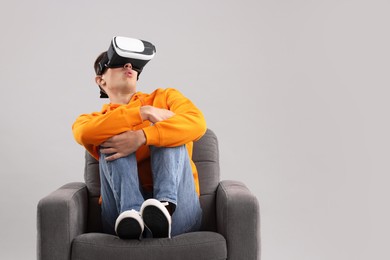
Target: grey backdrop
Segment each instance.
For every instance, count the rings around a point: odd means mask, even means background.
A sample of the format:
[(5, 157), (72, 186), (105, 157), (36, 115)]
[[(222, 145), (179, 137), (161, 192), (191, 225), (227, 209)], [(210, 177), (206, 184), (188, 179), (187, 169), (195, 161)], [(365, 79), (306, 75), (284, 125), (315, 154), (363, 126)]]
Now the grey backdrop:
[(0, 51), (1, 108), (0, 161), (1, 165), (0, 200), (0, 259), (35, 259), (36, 229), (36, 206), (40, 198), (67, 182), (83, 180), (83, 149), (73, 141), (71, 124), (79, 114), (99, 110), (103, 102), (99, 100), (92, 67), (95, 56), (107, 48), (112, 36), (118, 35), (135, 37), (151, 41), (157, 46), (157, 56), (146, 67), (139, 82), (139, 90), (149, 92), (158, 87), (171, 87), (179, 89), (204, 111), (209, 127), (215, 131), (220, 141), (222, 178), (244, 181), (259, 199), (261, 207), (262, 259), (282, 260), (325, 259), (390, 259), (388, 248), (390, 228), (389, 189), (390, 124), (389, 117), (390, 4), (388, 0), (330, 0), (184, 1), (103, 1), (57, 0), (13, 1), (3, 0), (0, 11), (1, 46)]

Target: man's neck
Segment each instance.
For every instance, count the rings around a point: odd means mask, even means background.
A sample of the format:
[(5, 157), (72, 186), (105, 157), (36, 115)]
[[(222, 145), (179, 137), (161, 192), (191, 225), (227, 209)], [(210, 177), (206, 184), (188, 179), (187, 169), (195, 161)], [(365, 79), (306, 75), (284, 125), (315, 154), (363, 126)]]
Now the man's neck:
[(110, 102), (113, 104), (128, 104), (135, 93), (134, 91), (134, 93), (126, 94), (123, 95), (119, 94), (114, 96), (110, 96)]

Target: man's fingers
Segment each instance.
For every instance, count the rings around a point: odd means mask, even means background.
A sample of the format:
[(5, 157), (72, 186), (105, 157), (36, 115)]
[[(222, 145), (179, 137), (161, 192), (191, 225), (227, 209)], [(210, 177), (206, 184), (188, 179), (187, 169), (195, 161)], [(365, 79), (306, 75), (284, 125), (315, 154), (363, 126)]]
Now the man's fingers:
[(100, 152), (104, 154), (109, 154), (117, 152), (116, 151), (116, 149), (112, 148), (102, 148), (101, 147)]
[(106, 161), (112, 161), (116, 159), (115, 156), (117, 154), (112, 155), (107, 157), (106, 156)]
[(112, 145), (112, 139), (110, 139), (112, 138), (108, 139), (100, 145), (103, 147), (111, 147)]
[(112, 161), (123, 157), (123, 155), (119, 153), (114, 153), (116, 154), (111, 155), (107, 157), (106, 156), (106, 161)]

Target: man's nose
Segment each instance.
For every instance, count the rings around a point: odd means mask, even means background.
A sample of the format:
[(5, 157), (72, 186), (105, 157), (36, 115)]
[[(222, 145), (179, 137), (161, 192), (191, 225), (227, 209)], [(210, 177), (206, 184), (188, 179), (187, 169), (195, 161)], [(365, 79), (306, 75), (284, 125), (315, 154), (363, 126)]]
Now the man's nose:
[(125, 69), (132, 69), (132, 64), (130, 63), (126, 63), (124, 66)]

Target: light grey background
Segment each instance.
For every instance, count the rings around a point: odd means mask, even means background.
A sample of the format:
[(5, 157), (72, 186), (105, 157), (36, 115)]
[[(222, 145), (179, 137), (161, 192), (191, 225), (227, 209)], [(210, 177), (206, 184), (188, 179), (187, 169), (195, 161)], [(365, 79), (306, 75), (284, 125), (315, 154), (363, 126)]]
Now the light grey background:
[(187, 1), (95, 1), (65, 0), (3, 1), (0, 10), (1, 46), (0, 50), (1, 110), (0, 161), (1, 165), (0, 200), (0, 259), (35, 259), (36, 229), (36, 207), (39, 199), (68, 182), (83, 180), (83, 149), (73, 141), (71, 124), (79, 114), (99, 110), (104, 101), (99, 100), (91, 65), (98, 53), (107, 49), (112, 36), (121, 35), (149, 40), (157, 46), (157, 56), (146, 67), (139, 82), (139, 90), (149, 92), (158, 87), (171, 87), (179, 89), (204, 111), (209, 127), (215, 131), (220, 141), (222, 179), (242, 180), (258, 197), (261, 207), (262, 259), (283, 260), (326, 259), (390, 259), (388, 248), (390, 228), (389, 189), (389, 132), (390, 8), (388, 0), (327, 0)]

